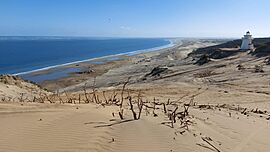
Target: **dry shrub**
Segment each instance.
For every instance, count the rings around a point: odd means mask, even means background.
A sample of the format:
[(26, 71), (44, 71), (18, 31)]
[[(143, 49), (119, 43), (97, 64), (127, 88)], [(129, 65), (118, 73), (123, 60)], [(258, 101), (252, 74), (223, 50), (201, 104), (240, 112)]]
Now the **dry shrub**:
[(253, 72), (258, 73), (263, 73), (264, 72), (263, 67), (262, 65), (255, 65), (255, 71)]
[(203, 71), (202, 71), (193, 75), (195, 76), (193, 77), (198, 78), (202, 78), (209, 77), (213, 75), (215, 75), (219, 74), (210, 70), (205, 70)]

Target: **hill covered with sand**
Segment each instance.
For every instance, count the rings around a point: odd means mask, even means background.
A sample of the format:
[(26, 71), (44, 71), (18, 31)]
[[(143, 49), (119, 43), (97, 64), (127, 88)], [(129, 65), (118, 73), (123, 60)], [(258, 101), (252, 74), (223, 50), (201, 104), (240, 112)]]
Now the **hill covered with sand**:
[(31, 82), (27, 81), (24, 80), (17, 76), (9, 75), (0, 75), (0, 97), (1, 101), (6, 102), (15, 102), (27, 100), (27, 101), (31, 102), (36, 99), (45, 94), (49, 94), (49, 92), (43, 89), (39, 86)]
[[(74, 79), (78, 79), (78, 84), (72, 85), (67, 82), (74, 77), (57, 81), (66, 83), (65, 87), (47, 95), (38, 96), (40, 102), (36, 103), (24, 101), (24, 106), (16, 102), (11, 103), (2, 101), (0, 111), (0, 127), (0, 149), (4, 151), (34, 151), (83, 151), (116, 152), (123, 151), (135, 152), (139, 151), (156, 152), (196, 151), (237, 152), (269, 151), (270, 147), (268, 143), (270, 134), (270, 101), (270, 70), (268, 49), (264, 50), (265, 54), (261, 56), (237, 50), (237, 41), (233, 41), (223, 44), (217, 45), (216, 41), (204, 40), (187, 40), (182, 43), (173, 47), (159, 51), (143, 53), (133, 56), (124, 57), (116, 61), (103, 64), (97, 67), (109, 69), (104, 72), (93, 74), (75, 75)], [(12, 76), (6, 76), (1, 81), (0, 85), (4, 88), (1, 95), (12, 96), (17, 99), (23, 90), (27, 95), (39, 95), (42, 91), (39, 87)], [(196, 64), (201, 56), (206, 54), (209, 60), (203, 64)], [(231, 52), (221, 57), (220, 52)], [(52, 80), (48, 86), (54, 85)], [(81, 76), (84, 81), (79, 81)], [(216, 57), (210, 54), (215, 53)], [(12, 94), (15, 89), (16, 94)]]

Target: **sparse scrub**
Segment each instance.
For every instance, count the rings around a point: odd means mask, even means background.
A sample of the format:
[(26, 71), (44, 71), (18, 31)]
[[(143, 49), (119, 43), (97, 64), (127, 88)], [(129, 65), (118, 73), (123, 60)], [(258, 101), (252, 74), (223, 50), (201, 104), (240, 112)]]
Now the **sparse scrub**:
[(263, 67), (262, 65), (255, 65), (255, 69), (254, 72), (257, 73), (263, 73), (264, 72)]
[(210, 70), (204, 70), (204, 71), (194, 74), (194, 77), (197, 78), (202, 78), (209, 77), (215, 75), (216, 75), (218, 74)]
[[(150, 112), (152, 117), (158, 117), (163, 116), (167, 118), (169, 122), (164, 122), (161, 124), (168, 124), (169, 127), (174, 128), (176, 127), (176, 123), (181, 128), (188, 130), (191, 123), (191, 119), (189, 116), (189, 108), (194, 105), (193, 101), (195, 97), (201, 93), (198, 93), (190, 97), (189, 103), (182, 102), (181, 100), (186, 97), (188, 97), (188, 94), (182, 96), (179, 100), (173, 101), (169, 99), (166, 101), (161, 101), (157, 98), (155, 96), (151, 102), (147, 100), (147, 96), (144, 98), (142, 91), (132, 91), (126, 88), (130, 78), (128, 78), (121, 89), (110, 90), (106, 91), (99, 91), (95, 86), (95, 79), (91, 91), (88, 92), (85, 85), (82, 92), (74, 93), (67, 92), (65, 91), (62, 93), (57, 92), (48, 94), (44, 93), (40, 93), (39, 96), (35, 96), (33, 99), (29, 99), (22, 94), (18, 99), (19, 102), (35, 102), (39, 103), (62, 104), (95, 104), (100, 105), (104, 107), (109, 106), (115, 106), (119, 107), (119, 112), (113, 112), (113, 117), (118, 113), (120, 120), (124, 122), (129, 121), (128, 117), (129, 112), (124, 113), (126, 109), (129, 109), (134, 120), (140, 120), (143, 116), (142, 114), (144, 111), (146, 116), (150, 116)], [(6, 100), (7, 99), (1, 99)]]

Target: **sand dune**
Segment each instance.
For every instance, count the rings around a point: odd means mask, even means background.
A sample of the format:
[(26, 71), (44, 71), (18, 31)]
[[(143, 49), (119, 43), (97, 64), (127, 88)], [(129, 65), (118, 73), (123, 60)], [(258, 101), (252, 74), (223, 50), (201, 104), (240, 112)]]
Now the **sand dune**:
[(83, 106), (78, 109), (74, 106), (60, 107), (49, 107), (45, 109), (41, 112), (34, 111), (26, 112), (21, 112), (0, 114), (1, 115), (0, 119), (1, 123), (0, 127), (1, 133), (0, 146), (1, 151), (23, 151), (32, 152), (41, 151), (98, 151), (99, 149), (103, 149), (102, 143), (107, 143), (104, 141), (110, 141), (109, 128), (102, 128), (96, 129), (89, 125), (84, 124), (86, 123), (93, 122), (99, 122), (106, 121), (110, 118), (108, 114), (101, 109), (96, 109), (96, 107), (88, 105), (89, 106), (83, 107)]
[[(167, 50), (143, 54), (128, 58), (129, 64), (119, 65), (96, 77), (96, 87), (91, 86), (94, 78), (89, 75), (87, 90), (91, 102), (87, 103), (83, 86), (86, 83), (82, 83), (62, 89), (72, 91), (61, 94), (47, 95), (55, 102), (34, 103), (24, 100), (20, 102), (10, 102), (5, 100), (0, 103), (0, 151), (9, 152), (70, 151), (89, 152), (176, 152), (180, 151), (185, 152), (195, 151), (200, 152), (224, 152), (250, 152), (269, 151), (270, 147), (269, 143), (270, 129), (269, 123), (270, 115), (270, 106), (269, 102), (270, 94), (269, 80), (270, 67), (265, 62), (265, 58), (257, 58), (245, 52), (239, 53), (228, 58), (212, 60), (200, 66), (194, 64), (193, 60), (182, 56), (175, 52), (181, 50), (181, 46)], [(26, 89), (14, 84), (0, 84), (3, 89), (1, 93), (19, 99), (20, 92)], [(129, 100), (131, 97), (136, 115), (138, 113), (139, 101), (143, 99), (143, 107), (141, 119), (134, 120)], [(132, 76), (123, 93), (123, 99), (124, 103), (122, 108), (124, 116), (122, 121), (118, 115), (121, 98), (121, 92), (124, 82)], [(183, 46), (186, 52), (204, 44), (193, 43)], [(150, 74), (156, 66), (164, 67), (163, 71), (154, 76)], [(178, 114), (174, 124), (172, 116), (175, 109)], [(263, 66), (263, 71), (255, 71), (258, 65)], [(183, 113), (187, 106), (189, 107), (188, 114)], [(33, 95), (32, 91), (28, 91), (29, 96)], [(65, 100), (64, 104), (58, 99)], [(165, 113), (163, 105), (167, 108)], [(116, 94), (116, 100), (112, 99)], [(16, 91), (14, 95), (12, 90)]]
[[(186, 152), (191, 151), (217, 151), (211, 146), (202, 140), (202, 138), (209, 138), (211, 143), (221, 151), (232, 151), (236, 152), (245, 151), (267, 151), (269, 148), (267, 140), (270, 134), (269, 122), (264, 119), (254, 115), (248, 117), (239, 113), (225, 109), (192, 109), (191, 112), (194, 118), (192, 119), (193, 123), (187, 131), (177, 124), (172, 128), (161, 123), (167, 120), (166, 116), (159, 112), (157, 117), (143, 115), (141, 120), (133, 120), (131, 114), (127, 111), (125, 120), (121, 121), (118, 117), (114, 117), (110, 114), (118, 110), (113, 107), (102, 107), (94, 105), (67, 105), (57, 106), (49, 105), (45, 107), (40, 107), (40, 111), (36, 111), (36, 109), (25, 111), (20, 104), (13, 105), (16, 111), (12, 113), (0, 112), (0, 119), (1, 123), (0, 128), (1, 137), (0, 142), (1, 151), (9, 152), (14, 151), (32, 152), (41, 151), (108, 151), (114, 152), (147, 151), (147, 152), (182, 151)], [(2, 109), (6, 108), (3, 104)], [(228, 114), (231, 113), (231, 118)]]
[(19, 77), (10, 75), (0, 75), (0, 100), (4, 102), (14, 102), (22, 100), (27, 100), (31, 101), (35, 98), (40, 97), (41, 94), (50, 94), (49, 92), (43, 89), (39, 86), (35, 84), (28, 82), (24, 80)]

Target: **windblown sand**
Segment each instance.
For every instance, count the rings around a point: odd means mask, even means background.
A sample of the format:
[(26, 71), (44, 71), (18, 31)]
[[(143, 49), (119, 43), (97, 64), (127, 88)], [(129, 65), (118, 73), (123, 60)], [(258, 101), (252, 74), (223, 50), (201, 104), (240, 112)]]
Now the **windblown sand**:
[[(119, 91), (128, 77), (132, 76), (126, 87), (131, 92), (135, 99), (138, 92), (142, 92), (142, 99), (152, 105), (153, 100), (160, 103), (167, 103), (168, 100), (179, 105), (179, 110), (194, 97), (194, 106), (189, 109), (189, 127), (184, 129), (178, 121), (172, 128), (162, 106), (157, 106), (155, 112), (151, 109), (143, 110), (141, 119), (134, 121), (127, 98), (124, 101), (124, 120), (118, 117), (119, 107), (111, 105), (105, 105), (92, 103), (88, 104), (73, 104), (67, 103), (63, 104), (55, 103), (8, 102), (4, 100), (0, 105), (0, 151), (6, 152), (23, 151), (27, 152), (48, 151), (56, 151), (125, 152), (170, 152), (211, 151), (242, 152), (269, 151), (270, 131), (270, 117), (269, 113), (270, 109), (269, 99), (270, 95), (270, 66), (264, 64), (265, 58), (256, 58), (244, 52), (232, 57), (213, 61), (201, 66), (194, 65), (191, 59), (183, 59), (187, 53), (197, 47), (205, 46), (205, 43), (198, 42), (179, 46), (166, 51), (148, 53), (130, 57), (127, 64), (113, 68), (103, 74), (96, 76), (96, 88), (101, 100), (106, 100), (101, 96), (104, 90), (108, 95), (115, 91)], [(69, 91), (74, 98), (83, 93), (85, 82), (63, 88), (59, 91)], [(156, 66), (168, 67), (167, 71), (157, 76), (145, 76)], [(89, 76), (86, 84), (87, 91), (91, 92), (94, 77)], [(255, 72), (255, 65), (264, 65), (263, 72)], [(236, 68), (240, 64), (245, 68), (240, 70)], [(168, 110), (174, 110), (173, 106), (167, 105)], [(183, 54), (177, 52), (182, 50), (187, 51)], [(0, 83), (1, 88), (5, 85)], [(129, 94), (125, 92), (125, 97)]]

